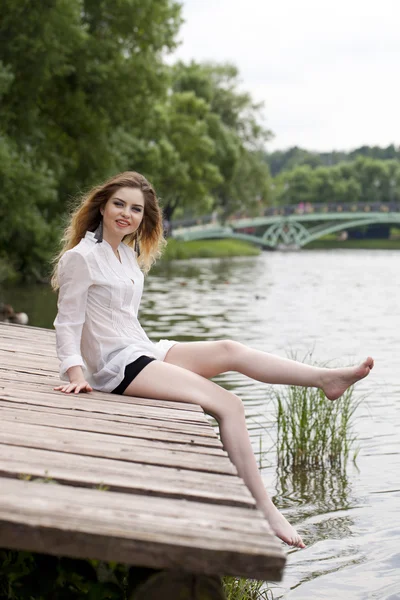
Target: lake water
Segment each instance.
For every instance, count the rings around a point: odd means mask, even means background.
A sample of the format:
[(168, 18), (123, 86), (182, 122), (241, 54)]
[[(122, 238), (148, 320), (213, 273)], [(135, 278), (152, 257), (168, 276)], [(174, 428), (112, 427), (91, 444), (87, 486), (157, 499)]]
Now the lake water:
[[(289, 520), (296, 525), (308, 546), (305, 550), (290, 550), (283, 583), (272, 586), (274, 598), (301, 599), (400, 599), (400, 315), (399, 311), (400, 253), (396, 251), (337, 250), (332, 251), (303, 251), (296, 253), (265, 253), (257, 257), (228, 260), (195, 260), (156, 267), (147, 279), (141, 310), (142, 324), (152, 339), (168, 337), (182, 341), (232, 338), (259, 349), (285, 356), (293, 352), (300, 358), (312, 351), (314, 361), (329, 361), (334, 366), (347, 365), (371, 355), (375, 358), (375, 367), (371, 375), (356, 386), (355, 396), (363, 399), (357, 412), (355, 425), (359, 450), (356, 466), (350, 461), (344, 472), (314, 471), (294, 477), (277, 472), (274, 449), (273, 406), (266, 386), (230, 372), (216, 380), (240, 395), (246, 405), (249, 429), (266, 485)], [(55, 297), (45, 286), (1, 291), (0, 299), (29, 314), (31, 325), (51, 327), (56, 311)]]

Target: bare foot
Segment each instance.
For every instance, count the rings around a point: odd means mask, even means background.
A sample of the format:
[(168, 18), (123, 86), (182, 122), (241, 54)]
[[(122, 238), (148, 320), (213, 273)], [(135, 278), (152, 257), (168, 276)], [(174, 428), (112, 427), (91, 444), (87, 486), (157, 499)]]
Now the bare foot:
[(331, 400), (335, 400), (341, 396), (351, 385), (364, 378), (369, 374), (374, 365), (374, 360), (369, 356), (362, 364), (356, 367), (352, 367), (335, 369), (326, 369), (326, 372), (322, 376), (322, 383), (321, 388), (324, 392), (327, 398)]
[(270, 499), (268, 505), (262, 510), (276, 536), (289, 545), (304, 549), (306, 547), (300, 536), (297, 532), (275, 506)]

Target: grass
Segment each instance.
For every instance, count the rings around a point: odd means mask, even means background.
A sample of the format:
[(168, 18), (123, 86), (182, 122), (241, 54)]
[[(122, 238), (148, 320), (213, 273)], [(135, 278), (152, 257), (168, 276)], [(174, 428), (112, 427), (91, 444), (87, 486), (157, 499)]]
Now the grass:
[(265, 583), (262, 581), (251, 580), (242, 578), (224, 577), (223, 580), (223, 588), (227, 600), (273, 600), (272, 592), (269, 588), (265, 587)]
[(169, 237), (166, 249), (163, 255), (162, 259), (167, 261), (179, 259), (202, 258), (213, 258), (241, 256), (252, 256), (260, 254), (259, 248), (248, 243), (238, 240), (225, 239), (221, 240), (200, 240), (183, 242)]
[[(335, 467), (343, 466), (347, 461), (354, 446), (355, 438), (353, 431), (354, 414), (359, 402), (353, 396), (353, 387), (349, 388), (338, 400), (329, 401), (320, 389), (288, 386), (283, 388), (271, 388), (271, 394), (275, 402), (276, 409), (277, 439), (277, 455), (278, 467), (282, 468)], [(352, 459), (356, 458), (355, 450)]]

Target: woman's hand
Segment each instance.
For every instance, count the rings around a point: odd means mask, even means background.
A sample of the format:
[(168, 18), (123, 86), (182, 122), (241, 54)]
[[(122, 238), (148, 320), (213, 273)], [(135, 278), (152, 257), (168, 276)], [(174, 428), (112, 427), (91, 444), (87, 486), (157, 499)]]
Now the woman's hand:
[(90, 392), (94, 390), (87, 381), (83, 380), (78, 381), (72, 381), (68, 384), (63, 385), (52, 388), (56, 391), (60, 391), (68, 394), (72, 392), (76, 394), (80, 392)]
[(61, 391), (68, 394), (72, 392), (76, 394), (80, 392), (90, 392), (94, 390), (84, 378), (82, 368), (79, 366), (71, 366), (67, 371), (68, 376), (70, 380), (70, 383), (55, 387), (54, 390), (57, 391)]

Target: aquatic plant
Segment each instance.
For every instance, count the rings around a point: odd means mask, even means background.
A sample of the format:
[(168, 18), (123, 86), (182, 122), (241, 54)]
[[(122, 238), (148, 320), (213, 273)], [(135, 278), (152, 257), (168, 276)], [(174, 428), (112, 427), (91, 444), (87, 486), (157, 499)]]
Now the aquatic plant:
[[(329, 401), (321, 390), (314, 388), (305, 388), (293, 386), (288, 386), (284, 388), (271, 388), (271, 393), (275, 403), (276, 410), (277, 444), (277, 457), (278, 467), (287, 468), (321, 467), (327, 465), (335, 467), (345, 464), (354, 445), (355, 437), (353, 430), (354, 413), (360, 401), (355, 399), (352, 386), (337, 401)], [(356, 452), (352, 455), (355, 459)]]
[(266, 586), (265, 582), (243, 578), (227, 577), (223, 577), (223, 588), (226, 596), (226, 600), (273, 600), (272, 591)]

